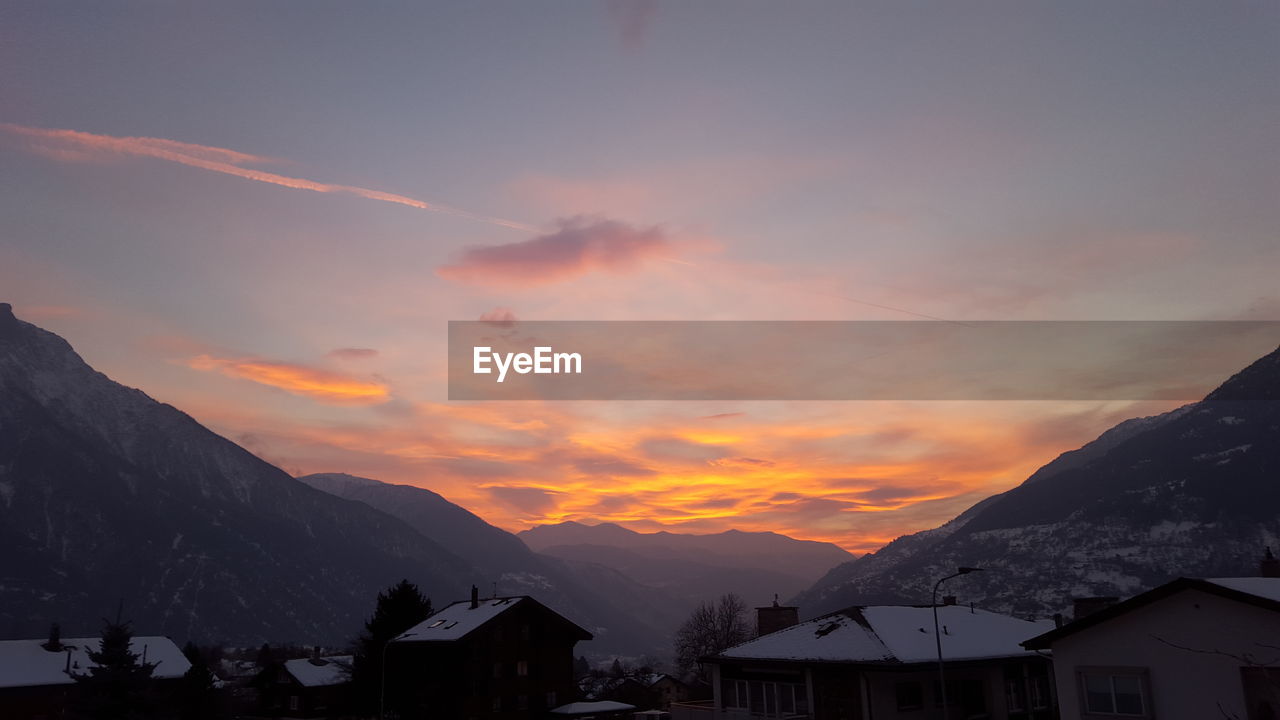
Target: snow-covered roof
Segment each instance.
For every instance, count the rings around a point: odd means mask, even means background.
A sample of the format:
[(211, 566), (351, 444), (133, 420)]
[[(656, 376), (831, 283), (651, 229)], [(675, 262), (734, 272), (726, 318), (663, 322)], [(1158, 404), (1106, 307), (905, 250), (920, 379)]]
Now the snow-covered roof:
[(597, 701), (593, 702), (574, 702), (552, 709), (550, 713), (562, 715), (579, 715), (595, 713), (606, 713), (630, 711), (635, 709), (634, 705), (613, 701)]
[[(726, 650), (720, 656), (729, 659), (768, 659), (871, 663), (916, 663), (937, 660), (932, 606), (868, 606), (851, 608), (768, 634)], [(1020, 656), (1030, 654), (1019, 643), (1052, 628), (1052, 621), (1033, 622), (970, 607), (950, 605), (938, 607), (939, 624), (942, 629), (942, 650), (945, 661)]]
[(1222, 587), (1263, 598), (1280, 602), (1280, 578), (1254, 577), (1241, 577), (1237, 578), (1210, 578), (1206, 581)]
[(448, 641), (460, 639), (502, 613), (516, 606), (525, 597), (506, 597), (480, 600), (474, 609), (469, 601), (458, 601), (435, 613), (397, 638), (392, 642)]
[[(87, 651), (98, 651), (101, 638), (66, 638), (61, 641), (62, 650), (50, 651), (44, 648), (45, 639), (31, 639), (0, 641), (0, 688), (69, 684), (75, 681), (67, 672), (68, 666), (73, 674), (86, 674), (94, 665), (88, 658)], [(130, 649), (150, 663), (156, 663), (153, 673), (153, 678), (168, 679), (182, 677), (190, 668), (190, 663), (171, 639), (160, 636), (141, 636), (132, 638)]]
[(305, 687), (314, 687), (338, 685), (347, 682), (350, 678), (350, 670), (353, 658), (349, 655), (318, 658), (308, 658), (287, 660), (284, 664), (286, 671)]
[(1111, 621), (1134, 610), (1187, 590), (1196, 590), (1259, 606), (1274, 611), (1280, 611), (1280, 578), (1251, 577), (1202, 579), (1181, 577), (1133, 597), (1028, 640), (1026, 646), (1032, 648), (1051, 648), (1053, 643), (1063, 638)]

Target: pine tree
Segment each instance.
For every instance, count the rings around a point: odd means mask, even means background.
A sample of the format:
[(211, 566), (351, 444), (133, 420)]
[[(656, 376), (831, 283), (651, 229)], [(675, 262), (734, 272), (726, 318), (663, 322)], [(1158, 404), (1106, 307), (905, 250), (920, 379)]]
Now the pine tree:
[(131, 646), (133, 636), (128, 622), (121, 619), (121, 607), (114, 622), (104, 619), (104, 626), (98, 650), (86, 652), (92, 665), (86, 673), (74, 675), (77, 684), (73, 704), (76, 716), (94, 720), (132, 720), (149, 717), (152, 712), (151, 691), (151, 678), (156, 664), (144, 661), (139, 653), (135, 653)]
[[(433, 612), (431, 601), (419, 591), (417, 586), (406, 579), (378, 595), (374, 613), (365, 624), (365, 632), (358, 638), (352, 670), (352, 685), (358, 707), (367, 712), (377, 712), (382, 694), (384, 651), (391, 640), (429, 617)], [(385, 680), (389, 688), (395, 684), (389, 675)], [(394, 675), (394, 663), (389, 662), (389, 674)]]
[(216, 678), (210, 667), (205, 654), (193, 642), (188, 641), (181, 651), (191, 664), (190, 668), (184, 675), (178, 689), (178, 697), (181, 716), (184, 720), (201, 720), (217, 717), (219, 713), (219, 698), (216, 689)]
[(574, 679), (580, 679), (590, 675), (591, 668), (585, 656), (579, 655), (575, 661), (574, 668)]

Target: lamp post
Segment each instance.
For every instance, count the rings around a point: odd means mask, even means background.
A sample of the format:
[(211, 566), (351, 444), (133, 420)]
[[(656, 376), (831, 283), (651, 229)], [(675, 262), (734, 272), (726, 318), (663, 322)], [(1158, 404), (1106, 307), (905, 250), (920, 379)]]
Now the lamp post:
[(982, 568), (970, 567), (959, 567), (956, 572), (938, 580), (933, 587), (932, 606), (937, 654), (939, 684), (941, 696), (942, 720), (948, 720), (948, 700), (945, 682), (944, 665), (938, 615), (938, 591), (941, 585), (946, 581), (956, 577), (983, 570)]

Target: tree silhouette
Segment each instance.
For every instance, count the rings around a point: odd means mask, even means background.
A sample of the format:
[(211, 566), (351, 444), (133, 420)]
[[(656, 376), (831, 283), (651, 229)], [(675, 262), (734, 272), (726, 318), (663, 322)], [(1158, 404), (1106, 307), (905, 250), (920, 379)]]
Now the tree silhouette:
[[(405, 579), (378, 595), (374, 613), (365, 624), (365, 630), (357, 640), (352, 669), (353, 690), (357, 707), (366, 712), (372, 713), (378, 710), (383, 684), (383, 666), (384, 652), (391, 640), (427, 618), (433, 613), (431, 600), (421, 593), (416, 585)], [(391, 674), (386, 678), (387, 688), (395, 685), (392, 679), (395, 669), (393, 663), (388, 663)], [(388, 693), (388, 708), (392, 705)]]
[(678, 630), (675, 641), (675, 654), (679, 672), (686, 677), (693, 676), (699, 680), (704, 680), (704, 672), (698, 658), (717, 654), (728, 648), (746, 641), (750, 636), (750, 626), (746, 617), (747, 606), (741, 598), (734, 594), (724, 594), (716, 604), (702, 602)]
[(144, 661), (141, 654), (132, 650), (133, 635), (128, 622), (122, 619), (122, 604), (114, 621), (103, 619), (104, 625), (98, 649), (86, 652), (91, 664), (87, 672), (73, 675), (76, 682), (73, 716), (95, 720), (131, 720), (150, 717), (153, 711), (151, 692), (152, 674), (157, 664)]

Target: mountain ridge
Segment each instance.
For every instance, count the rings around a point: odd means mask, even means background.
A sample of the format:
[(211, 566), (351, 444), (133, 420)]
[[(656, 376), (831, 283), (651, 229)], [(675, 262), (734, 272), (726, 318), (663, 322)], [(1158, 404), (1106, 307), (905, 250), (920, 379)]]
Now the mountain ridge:
[(7, 636), (38, 636), (56, 621), (70, 632), (95, 631), (97, 618), (121, 600), (137, 628), (178, 637), (236, 642), (287, 641), (345, 642), (358, 629), (379, 590), (407, 576), (433, 593), (461, 597), (471, 572), (464, 561), (387, 514), (315, 490), (203, 426), (186, 413), (118, 383), (90, 367), (62, 337), (15, 318), (9, 304), (0, 304), (0, 539), (9, 557), (0, 573), (0, 632)]
[(1121, 422), (1081, 448), (1063, 453), (1011, 490), (987, 498), (940, 527), (899, 538), (874, 553), (836, 568), (792, 600), (808, 615), (863, 602), (928, 602), (932, 580), (963, 564), (988, 569), (957, 582), (956, 590), (992, 609), (1042, 616), (1065, 609), (1072, 596), (1132, 594), (1179, 575), (1227, 575), (1252, 573), (1265, 545), (1274, 545), (1280, 534), (1280, 485), (1274, 481), (1280, 465), (1280, 357), (1279, 348), (1232, 375), (1203, 400), (1160, 415)]

